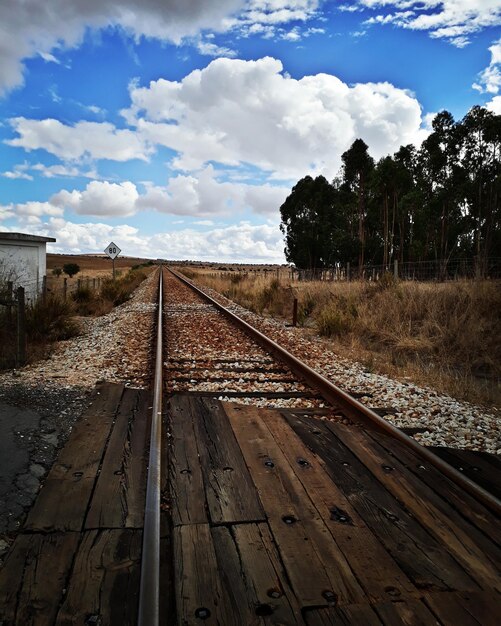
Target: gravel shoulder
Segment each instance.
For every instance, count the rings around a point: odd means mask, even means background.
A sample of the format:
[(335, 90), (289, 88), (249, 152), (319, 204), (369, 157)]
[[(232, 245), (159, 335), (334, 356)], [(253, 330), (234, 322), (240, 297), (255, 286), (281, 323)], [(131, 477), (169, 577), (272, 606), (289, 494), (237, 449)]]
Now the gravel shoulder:
[(59, 450), (64, 444), (75, 422), (92, 401), (96, 383), (103, 380), (135, 387), (147, 387), (149, 383), (150, 349), (155, 317), (158, 274), (153, 271), (135, 291), (130, 300), (100, 318), (80, 318), (81, 334), (77, 337), (57, 344), (47, 359), (20, 369), (6, 371), (0, 374), (0, 560), (7, 550), (15, 533), (20, 526)]

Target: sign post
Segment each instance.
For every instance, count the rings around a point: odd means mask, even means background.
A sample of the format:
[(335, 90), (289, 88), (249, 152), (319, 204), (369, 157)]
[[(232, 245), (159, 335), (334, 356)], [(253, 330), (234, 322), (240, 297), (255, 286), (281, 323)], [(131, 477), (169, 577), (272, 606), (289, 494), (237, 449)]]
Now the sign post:
[(116, 257), (120, 254), (121, 250), (115, 243), (111, 242), (110, 242), (104, 251), (112, 260), (113, 264), (113, 279), (115, 279), (115, 261)]

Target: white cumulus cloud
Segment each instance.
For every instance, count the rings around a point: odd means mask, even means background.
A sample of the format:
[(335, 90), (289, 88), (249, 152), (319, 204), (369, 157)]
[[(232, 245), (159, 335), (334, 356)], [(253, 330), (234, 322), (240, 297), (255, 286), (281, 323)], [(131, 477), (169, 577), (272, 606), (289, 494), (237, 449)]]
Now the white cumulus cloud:
[(276, 214), (280, 206), (290, 192), (290, 188), (268, 185), (256, 185), (234, 182), (222, 182), (218, 180), (213, 167), (209, 165), (203, 170), (195, 174), (187, 175), (179, 175), (170, 179), (166, 187), (151, 186), (147, 189), (145, 194), (139, 197), (136, 205), (138, 209), (153, 209), (158, 211), (175, 215), (186, 215), (200, 217), (227, 216), (234, 216), (246, 209), (250, 209), (256, 213), (264, 214), (269, 213)]
[(55, 119), (34, 120), (20, 117), (10, 119), (11, 126), (19, 136), (13, 139), (4, 141), (10, 146), (23, 148), (28, 151), (39, 149), (43, 149), (65, 160), (76, 160), (88, 157), (95, 159), (109, 159), (117, 161), (127, 161), (133, 159), (147, 160), (151, 150), (138, 134), (128, 129), (117, 129), (113, 124), (95, 122), (81, 121), (73, 126), (66, 125)]
[(173, 164), (181, 169), (190, 170), (201, 167), (210, 160), (230, 165), (250, 163), (286, 178), (294, 178), (308, 172), (334, 175), (340, 164), (340, 156), (358, 136), (368, 143), (373, 155), (378, 157), (398, 149), (399, 145), (420, 140), (421, 108), (413, 94), (387, 83), (373, 83), (348, 85), (332, 74), (320, 74), (296, 80), (283, 73), (280, 60), (267, 57), (254, 61), (217, 59), (201, 70), (195, 70), (180, 81), (157, 80), (144, 87), (133, 84), (130, 89), (132, 105), (124, 114), (130, 124), (134, 124), (144, 141), (168, 146), (180, 154)]
[(135, 185), (129, 181), (118, 184), (105, 181), (91, 181), (84, 191), (71, 191), (63, 190), (54, 195), (49, 201), (56, 206), (73, 210), (76, 214), (113, 217), (118, 216), (126, 216), (134, 214), (136, 210), (136, 202), (139, 195)]

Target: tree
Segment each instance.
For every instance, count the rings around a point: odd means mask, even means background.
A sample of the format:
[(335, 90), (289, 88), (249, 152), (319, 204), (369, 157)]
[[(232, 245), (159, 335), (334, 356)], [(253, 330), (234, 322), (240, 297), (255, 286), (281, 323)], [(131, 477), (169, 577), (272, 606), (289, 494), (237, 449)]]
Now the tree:
[(315, 269), (331, 265), (339, 258), (335, 233), (337, 191), (322, 175), (314, 179), (310, 176), (306, 176), (293, 187), (292, 191), (280, 208), (282, 222), (280, 227), (285, 236), (286, 247), (285, 254), (288, 261), (293, 263), (299, 268)]
[(359, 257), (359, 269), (362, 269), (364, 262), (364, 258), (366, 234), (367, 196), (367, 192), (369, 177), (374, 167), (374, 160), (368, 153), (368, 147), (362, 139), (356, 139), (348, 150), (342, 154), (342, 158), (344, 169), (343, 181), (347, 188), (355, 194), (356, 200), (358, 223)]
[(70, 278), (76, 274), (80, 271), (80, 268), (78, 264), (74, 263), (68, 263), (63, 266), (63, 270)]
[(62, 273), (62, 269), (58, 267), (57, 267), (52, 270), (52, 274), (56, 276), (58, 278)]

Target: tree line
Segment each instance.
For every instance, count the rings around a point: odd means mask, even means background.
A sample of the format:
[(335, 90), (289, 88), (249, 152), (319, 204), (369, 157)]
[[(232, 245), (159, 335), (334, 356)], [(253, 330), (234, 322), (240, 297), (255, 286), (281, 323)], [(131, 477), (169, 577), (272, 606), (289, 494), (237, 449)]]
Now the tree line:
[(402, 147), (392, 156), (388, 155), (376, 162), (370, 155), (367, 144), (359, 137), (342, 156), (342, 167), (337, 177), (329, 183), (324, 176), (307, 176), (298, 181), (281, 207), (281, 229), (285, 236), (285, 253), (287, 260), (300, 268), (321, 268), (350, 263), (354, 266), (389, 264), (393, 262), (444, 260), (452, 258), (475, 258), (479, 268), (485, 267), (487, 259), (501, 251), (501, 116), (475, 105), (460, 122), (445, 110), (437, 114), (432, 123), (432, 131), (419, 148), (411, 144)]

